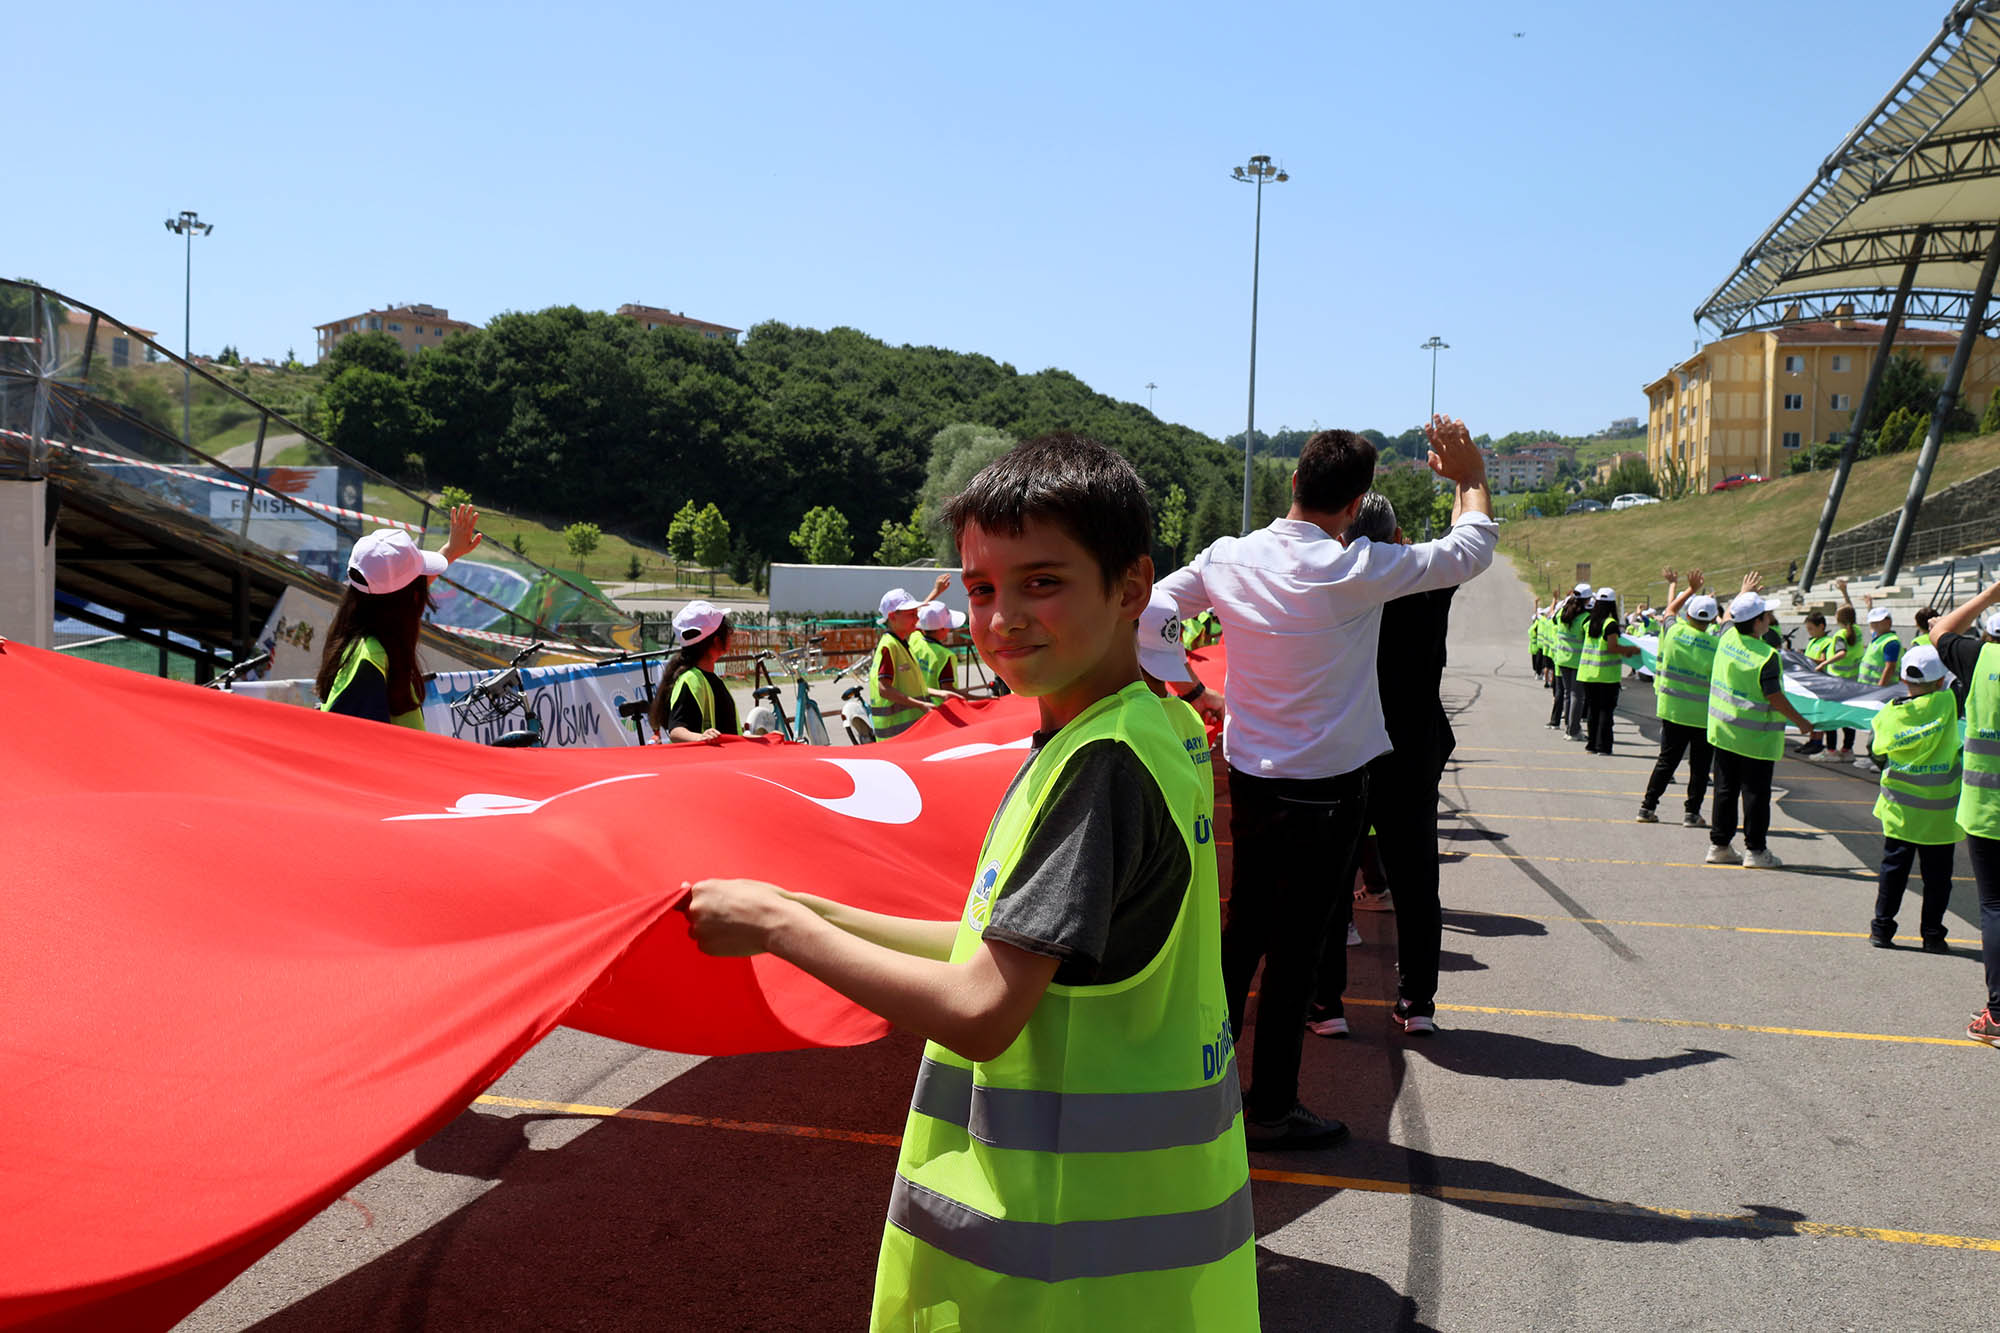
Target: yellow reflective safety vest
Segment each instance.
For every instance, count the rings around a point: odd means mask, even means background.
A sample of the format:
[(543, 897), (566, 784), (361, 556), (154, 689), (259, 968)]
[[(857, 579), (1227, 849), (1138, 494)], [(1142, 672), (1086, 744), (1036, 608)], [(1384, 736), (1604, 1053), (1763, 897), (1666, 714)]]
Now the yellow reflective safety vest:
[(1759, 679), (1764, 663), (1777, 653), (1771, 646), (1732, 627), (1719, 637), (1708, 697), (1707, 735), (1712, 745), (1748, 758), (1776, 760), (1782, 756), (1786, 720), (1768, 704)]
[(1618, 628), (1615, 619), (1606, 619), (1603, 632), (1594, 632), (1586, 626), (1583, 637), (1583, 644), (1577, 671), (1577, 680), (1581, 683), (1617, 683), (1620, 679), (1624, 656), (1612, 650), (1608, 635)]
[(1567, 622), (1557, 621), (1554, 654), (1558, 668), (1578, 668), (1582, 657), (1584, 638), (1588, 622), (1588, 611)]
[(922, 707), (897, 705), (882, 693), (880, 673), (885, 653), (891, 664), (894, 687), (910, 698), (923, 698), (928, 690), (910, 645), (886, 630), (880, 637), (875, 649), (868, 680), (870, 723), (878, 740), (886, 740), (906, 730), (926, 712)]
[(1695, 624), (1677, 619), (1659, 642), (1654, 683), (1657, 715), (1661, 720), (1692, 727), (1707, 727), (1709, 690), (1719, 640)]
[[(385, 646), (376, 638), (369, 636), (354, 642), (350, 647), (330, 690), (329, 697), (320, 704), (320, 711), (330, 711), (333, 704), (351, 683), (363, 663), (371, 665), (388, 681), (388, 657)], [(419, 707), (391, 716), (390, 720), (392, 724), (420, 731), (426, 730), (420, 703)]]
[(1874, 813), (1882, 823), (1885, 837), (1918, 844), (1955, 844), (1963, 836), (1955, 819), (1961, 792), (1962, 761), (1956, 699), (1949, 689), (1941, 688), (1927, 694), (1887, 703), (1871, 721), (1873, 755), (1885, 761)]
[(927, 688), (944, 688), (943, 675), (945, 670), (955, 659), (950, 650), (931, 641), (923, 631), (912, 632), (905, 645), (916, 664)]
[(1863, 654), (1859, 670), (1859, 679), (1865, 684), (1880, 687), (1883, 674), (1888, 664), (1887, 649), (1892, 644), (1901, 647), (1901, 639), (1892, 632), (1886, 632), (1870, 639)]
[(1963, 777), (1956, 822), (1968, 835), (1992, 839), (2000, 838), (2000, 644), (1989, 643), (1982, 645), (1968, 688), (1963, 749)]
[(682, 672), (675, 681), (669, 696), (669, 716), (684, 694), (693, 696), (700, 714), (704, 730), (716, 728), (716, 710), (713, 691), (705, 674), (699, 667), (691, 667)]
[(1089, 743), (1110, 739), (1129, 747), (1156, 781), (1184, 841), (1191, 869), (1177, 918), (1164, 945), (1137, 975), (1103, 986), (1050, 985), (1014, 1044), (994, 1060), (972, 1063), (934, 1042), (926, 1044), (904, 1136), (879, 1260), (871, 1327), (876, 1330), (1255, 1330), (1258, 1320), (1252, 1209), (1238, 1085), (1219, 958), (1220, 917), (1209, 770), (1190, 761), (1176, 700), (1160, 700), (1136, 681), (1080, 713), (1032, 757), (992, 820), (950, 957), (958, 965), (977, 955), (995, 896), (1003, 891), (1069, 761)]
[(1857, 631), (1852, 642), (1846, 636), (1850, 631), (1846, 629), (1837, 629), (1830, 636), (1829, 652), (1843, 650), (1839, 658), (1828, 662), (1824, 668), (1828, 673), (1847, 680), (1857, 680), (1861, 672), (1863, 650)]

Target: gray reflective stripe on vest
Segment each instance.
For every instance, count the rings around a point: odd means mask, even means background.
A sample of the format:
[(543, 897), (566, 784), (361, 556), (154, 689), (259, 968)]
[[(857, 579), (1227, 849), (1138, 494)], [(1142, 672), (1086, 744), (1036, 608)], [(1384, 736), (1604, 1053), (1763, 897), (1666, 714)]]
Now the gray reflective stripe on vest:
[(1707, 693), (1693, 693), (1672, 688), (1665, 685), (1656, 686), (1658, 695), (1703, 704), (1707, 703), (1709, 697)]
[(2000, 756), (2000, 739), (1987, 739), (1968, 735), (1964, 741), (1963, 748), (1965, 755)]
[(1949, 785), (1960, 780), (1963, 770), (1960, 764), (1955, 763), (1950, 770), (1942, 772), (1916, 773), (1892, 766), (1885, 773), (1885, 777), (1913, 786), (1938, 786)]
[(1969, 769), (1964, 772), (1962, 780), (1965, 786), (1984, 788), (2000, 788), (2000, 774), (1981, 770)]
[(1770, 711), (1770, 706), (1766, 699), (1753, 699), (1740, 693), (1726, 685), (1712, 682), (1712, 689), (1720, 692), (1729, 702), (1745, 712), (1753, 712)]
[(888, 1214), (890, 1222), (926, 1244), (989, 1272), (1050, 1283), (1205, 1265), (1222, 1260), (1253, 1239), (1253, 1216), (1249, 1181), (1219, 1205), (1196, 1211), (1126, 1218), (1048, 1223), (997, 1219), (910, 1181), (899, 1173), (894, 1183)]
[(1233, 1056), (1221, 1080), (1203, 1087), (1160, 1092), (1110, 1093), (1063, 1093), (1051, 1091), (975, 1086), (972, 1071), (926, 1059), (922, 1062), (912, 1102), (913, 1110), (965, 1129), (980, 1142), (996, 1148), (1053, 1153), (1151, 1151), (1212, 1143), (1230, 1129), (1241, 1107), (1240, 1088)]
[(1960, 803), (1957, 797), (1921, 797), (1902, 792), (1885, 784), (1881, 788), (1882, 797), (1894, 804), (1913, 809), (1931, 811), (1955, 811)]
[(1710, 683), (1710, 678), (1699, 674), (1687, 671), (1677, 667), (1663, 666), (1660, 673), (1669, 678), (1695, 685), (1705, 686)]
[(1748, 731), (1784, 731), (1787, 725), (1783, 720), (1767, 721), (1746, 718), (1719, 708), (1711, 700), (1708, 715), (1726, 724)]

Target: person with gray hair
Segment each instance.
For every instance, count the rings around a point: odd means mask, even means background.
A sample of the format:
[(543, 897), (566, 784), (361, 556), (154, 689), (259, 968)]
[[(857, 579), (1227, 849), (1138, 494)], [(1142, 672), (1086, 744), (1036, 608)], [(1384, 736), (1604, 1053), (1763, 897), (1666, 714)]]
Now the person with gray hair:
[[(1392, 749), (1368, 763), (1367, 824), (1372, 825), (1397, 922), (1398, 1000), (1390, 1019), (1406, 1036), (1426, 1036), (1435, 1031), (1435, 1002), (1442, 934), (1438, 860), (1438, 787), (1455, 740), (1439, 695), (1453, 586), (1403, 596), (1384, 603), (1378, 629), (1377, 690)], [(1348, 918), (1353, 902), (1345, 887), (1353, 883), (1357, 865), (1342, 867), (1336, 920), (1325, 936), (1314, 1003), (1307, 1025), (1317, 1035), (1339, 1038), (1348, 1034), (1342, 998), (1347, 976)], [(1345, 543), (1408, 544), (1389, 499), (1371, 490), (1343, 535)]]

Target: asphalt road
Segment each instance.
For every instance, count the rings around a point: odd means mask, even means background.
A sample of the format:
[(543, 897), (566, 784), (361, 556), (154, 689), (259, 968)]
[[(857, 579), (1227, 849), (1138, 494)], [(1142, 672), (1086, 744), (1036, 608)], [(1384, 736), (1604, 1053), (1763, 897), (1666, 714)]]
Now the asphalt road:
[[(1879, 836), (1864, 775), (1790, 760), (1780, 763), (1771, 847), (1788, 863), (1779, 872), (1702, 867), (1706, 832), (1631, 821), (1653, 750), (1650, 690), (1628, 684), (1612, 757), (1595, 757), (1543, 727), (1548, 700), (1525, 666), (1530, 595), (1503, 564), (1457, 598), (1446, 692), (1461, 744), (1444, 784), (1446, 938), (1439, 1036), (1422, 1042), (1389, 1035), (1384, 1013), (1393, 992), (1393, 915), (1362, 914), (1349, 994), (1352, 1040), (1308, 1039), (1304, 1097), (1353, 1126), (1351, 1142), (1324, 1152), (1254, 1155), (1264, 1327), (1275, 1330), (1700, 1329), (1988, 1329), (2000, 1321), (2000, 1204), (1985, 1163), (1997, 1054), (1961, 1037), (1981, 994), (1973, 884), (1958, 883), (1949, 922), (1955, 957), (1918, 954), (1913, 901), (1902, 916), (1908, 947), (1882, 952), (1865, 944)], [(877, 1240), (918, 1047), (900, 1036), (860, 1049), (697, 1061), (558, 1030), (438, 1136), (352, 1191), (190, 1318), (185, 1329), (843, 1329), (864, 1327)]]

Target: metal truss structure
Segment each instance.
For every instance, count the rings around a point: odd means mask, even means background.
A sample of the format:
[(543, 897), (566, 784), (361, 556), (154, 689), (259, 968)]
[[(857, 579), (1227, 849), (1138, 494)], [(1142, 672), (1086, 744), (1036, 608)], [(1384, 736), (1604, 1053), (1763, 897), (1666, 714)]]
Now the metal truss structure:
[[(1738, 267), (1694, 313), (1721, 335), (1832, 316), (1886, 313), (1907, 261), (1922, 253), (1905, 318), (1965, 323), (1982, 260), (2000, 221), (2000, 103), (1989, 83), (2000, 66), (2000, 0), (1957, 0), (1937, 36), (1888, 94), (1822, 164), (1813, 181), (1745, 254)], [(1982, 327), (2000, 326), (2000, 319), (1981, 319)]]

